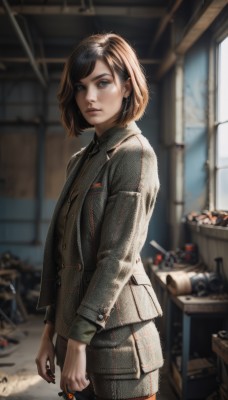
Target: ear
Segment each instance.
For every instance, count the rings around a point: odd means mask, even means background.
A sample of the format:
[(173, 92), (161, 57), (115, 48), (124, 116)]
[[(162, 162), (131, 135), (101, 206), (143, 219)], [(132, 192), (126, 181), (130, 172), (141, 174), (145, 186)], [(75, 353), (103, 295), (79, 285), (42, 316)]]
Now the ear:
[(130, 77), (124, 82), (123, 89), (123, 97), (126, 98), (130, 96), (128, 95), (130, 95), (132, 91), (132, 86), (131, 79)]

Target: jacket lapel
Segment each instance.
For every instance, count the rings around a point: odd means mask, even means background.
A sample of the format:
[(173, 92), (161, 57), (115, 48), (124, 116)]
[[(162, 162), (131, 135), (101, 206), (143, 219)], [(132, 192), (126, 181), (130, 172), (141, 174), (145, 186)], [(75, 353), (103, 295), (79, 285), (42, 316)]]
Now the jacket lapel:
[(88, 171), (87, 170), (86, 179), (81, 182), (80, 188), (77, 201), (78, 201), (78, 212), (76, 224), (77, 234), (77, 242), (80, 256), (83, 263), (83, 257), (82, 253), (81, 240), (80, 218), (83, 204), (88, 191), (103, 167), (110, 159), (109, 154), (108, 156), (109, 151), (114, 150), (125, 140), (129, 137), (137, 134), (142, 133), (134, 122), (133, 122), (127, 126), (129, 127), (121, 128), (112, 128), (106, 133), (109, 135), (108, 140), (101, 144), (101, 149), (98, 154), (94, 157), (94, 161), (92, 165)]
[(77, 200), (78, 204), (78, 210), (76, 223), (78, 248), (81, 259), (82, 263), (83, 262), (83, 258), (81, 244), (81, 237), (80, 220), (81, 212), (84, 201), (85, 198), (92, 184), (95, 180), (98, 175), (105, 164), (108, 162), (109, 158), (106, 151), (106, 150), (105, 146), (104, 148), (100, 150), (98, 154), (95, 155), (93, 162), (86, 174), (85, 179), (82, 180), (80, 186)]

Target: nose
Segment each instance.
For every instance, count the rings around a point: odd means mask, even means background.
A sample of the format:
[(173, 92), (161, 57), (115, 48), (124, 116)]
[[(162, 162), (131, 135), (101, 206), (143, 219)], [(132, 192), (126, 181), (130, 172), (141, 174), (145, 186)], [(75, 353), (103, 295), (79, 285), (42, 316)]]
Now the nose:
[(95, 102), (97, 97), (96, 88), (95, 89), (94, 85), (92, 85), (87, 87), (86, 96), (86, 100), (88, 103)]

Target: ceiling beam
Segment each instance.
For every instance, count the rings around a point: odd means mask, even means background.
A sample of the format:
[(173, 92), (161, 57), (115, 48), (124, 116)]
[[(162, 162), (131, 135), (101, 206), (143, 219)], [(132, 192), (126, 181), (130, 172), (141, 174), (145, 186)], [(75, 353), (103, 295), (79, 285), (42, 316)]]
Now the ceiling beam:
[[(160, 18), (164, 16), (166, 12), (166, 7), (150, 7), (142, 6), (134, 7), (130, 6), (126, 7), (122, 6), (97, 6), (84, 8), (76, 6), (64, 5), (66, 6), (32, 6), (23, 5), (19, 6), (12, 6), (12, 11), (14, 14), (33, 15), (53, 15), (86, 16), (105, 16), (137, 18)], [(4, 13), (4, 8), (0, 6), (0, 14)]]
[(197, 18), (197, 16), (195, 20), (190, 26), (186, 26), (184, 34), (184, 40), (180, 41), (176, 48), (176, 52), (181, 55), (186, 53), (187, 51), (207, 29), (215, 19), (224, 7), (228, 4), (227, 0), (213, 0), (204, 12)]
[(43, 87), (46, 88), (47, 84), (40, 71), (36, 63), (36, 61), (28, 43), (20, 27), (17, 22), (17, 21), (10, 8), (7, 1), (6, 0), (2, 0), (3, 6), (8, 17), (18, 37), (18, 38), (22, 45), (28, 58), (31, 65), (38, 79)]
[(175, 63), (179, 55), (184, 55), (189, 49), (199, 38), (208, 28), (227, 4), (227, 0), (211, 0), (211, 2), (204, 7), (195, 15), (190, 24), (186, 26), (181, 39), (177, 45), (172, 49), (169, 50), (163, 59), (159, 68), (156, 75), (156, 81), (160, 80), (164, 75)]
[[(56, 58), (50, 57), (40, 57), (36, 58), (36, 63), (39, 64), (44, 64), (42, 63), (51, 64), (63, 64), (66, 62), (67, 58), (68, 57), (60, 57)], [(24, 63), (28, 63), (29, 61), (30, 60), (26, 57), (0, 57), (0, 63), (13, 63), (11, 64), (17, 63), (19, 64)], [(150, 58), (146, 59), (141, 59), (139, 60), (141, 64), (158, 64), (162, 61), (159, 59), (155, 59)]]
[(150, 56), (157, 44), (160, 38), (165, 30), (167, 26), (171, 21), (173, 17), (174, 14), (180, 6), (183, 1), (184, 0), (176, 0), (169, 11), (163, 16), (160, 22), (157, 30), (154, 36), (148, 52), (148, 56)]

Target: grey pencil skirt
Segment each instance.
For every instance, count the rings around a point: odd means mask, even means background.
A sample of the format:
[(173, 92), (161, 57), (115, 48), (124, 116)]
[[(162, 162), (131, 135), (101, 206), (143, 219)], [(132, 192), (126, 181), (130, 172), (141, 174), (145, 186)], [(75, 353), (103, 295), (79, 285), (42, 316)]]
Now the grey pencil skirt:
[[(159, 377), (159, 369), (163, 364), (163, 360), (160, 341), (157, 330), (153, 321), (145, 321), (140, 323), (103, 331), (95, 335), (87, 349), (87, 372), (90, 383), (89, 387), (82, 391), (81, 394), (85, 394), (85, 399), (91, 400), (95, 397), (100, 399), (111, 400), (119, 400), (142, 397), (150, 397), (158, 391)], [(67, 340), (58, 335), (56, 342), (56, 354), (57, 364), (62, 368), (64, 363), (67, 345)]]

